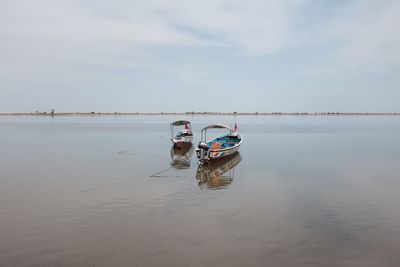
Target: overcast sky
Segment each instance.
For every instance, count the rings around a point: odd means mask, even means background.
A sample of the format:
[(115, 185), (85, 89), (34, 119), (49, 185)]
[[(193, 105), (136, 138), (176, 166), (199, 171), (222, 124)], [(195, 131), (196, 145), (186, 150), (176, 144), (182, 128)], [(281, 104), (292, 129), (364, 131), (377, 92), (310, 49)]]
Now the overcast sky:
[(394, 0), (337, 1), (303, 0), (200, 0), (132, 0), (95, 1), (91, 0), (0, 0), (0, 112), (29, 112), (37, 110), (76, 111), (162, 111), (166, 112), (183, 111), (310, 111), (372, 111), (381, 112), (400, 111), (400, 1)]

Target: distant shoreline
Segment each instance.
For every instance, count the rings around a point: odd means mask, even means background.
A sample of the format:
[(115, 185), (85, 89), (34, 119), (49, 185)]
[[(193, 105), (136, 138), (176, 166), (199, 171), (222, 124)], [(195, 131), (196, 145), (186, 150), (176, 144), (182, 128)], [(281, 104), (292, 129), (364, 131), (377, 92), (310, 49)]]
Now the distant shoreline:
[(25, 112), (18, 112), (12, 113), (0, 113), (0, 116), (129, 116), (152, 115), (180, 115), (178, 116), (187, 115), (192, 115), (229, 116), (399, 116), (400, 112), (31, 112), (33, 113)]

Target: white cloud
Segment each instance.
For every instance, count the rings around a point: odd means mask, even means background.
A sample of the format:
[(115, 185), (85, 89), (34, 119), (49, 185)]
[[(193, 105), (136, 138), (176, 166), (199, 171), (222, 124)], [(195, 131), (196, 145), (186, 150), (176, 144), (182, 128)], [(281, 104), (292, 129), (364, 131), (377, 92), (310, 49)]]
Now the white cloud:
[[(370, 0), (350, 2), (342, 6), (342, 11), (329, 16), (325, 22), (319, 21), (323, 26), (314, 27), (311, 23), (302, 28), (295, 24), (295, 18), (311, 16), (302, 7), (306, 4), (311, 7), (316, 4), (305, 0), (272, 0), (268, 1), (260, 0), (241, 1), (237, 0), (205, 0), (201, 1), (189, 0), (153, 0), (143, 1), (139, 0), (123, 1), (53, 1), (45, 0), (29, 1), (16, 0), (2, 3), (0, 10), (0, 31), (3, 50), (2, 55), (10, 53), (10, 47), (15, 47), (11, 53), (23, 55), (27, 54), (41, 56), (43, 48), (58, 46), (57, 52), (73, 55), (78, 50), (84, 50), (94, 46), (99, 53), (102, 48), (106, 54), (116, 44), (121, 53), (140, 54), (145, 49), (151, 47), (176, 46), (218, 46), (229, 47), (253, 56), (259, 56), (275, 54), (290, 46), (307, 46), (318, 39), (322, 47), (324, 42), (341, 42), (340, 54), (345, 62), (356, 65), (367, 64), (371, 65), (400, 64), (400, 16), (400, 1), (378, 1)], [(59, 51), (63, 46), (66, 51)]]
[[(39, 38), (48, 38), (51, 40), (60, 40), (81, 43), (89, 42), (114, 41), (119, 41), (145, 45), (166, 45), (171, 44), (184, 45), (195, 43), (196, 39), (190, 34), (180, 32), (167, 25), (160, 16), (155, 13), (148, 10), (142, 10), (140, 6), (131, 10), (130, 18), (123, 20), (117, 17), (119, 14), (112, 14), (116, 17), (110, 17), (106, 9), (100, 14), (91, 14), (90, 11), (84, 8), (77, 2), (75, 6), (61, 1), (37, 1), (33, 2), (21, 1), (15, 1), (2, 10), (2, 17), (0, 27), (1, 32), (9, 35)], [(123, 4), (119, 8), (124, 9)]]
[(0, 22), (0, 33), (14, 36), (20, 36), (26, 38), (47, 38), (51, 40), (60, 40), (81, 43), (93, 43), (97, 44), (102, 41), (126, 42), (136, 45), (221, 45), (241, 49), (249, 54), (261, 55), (276, 53), (284, 47), (289, 29), (291, 4), (298, 1), (280, 1), (276, 0), (266, 1), (257, 0), (245, 1), (206, 0), (202, 1), (181, 1), (177, 0), (165, 1), (154, 0), (150, 1), (113, 1), (111, 6), (103, 6), (101, 2), (61, 1), (42, 1), (16, 1), (10, 2), (2, 8)]
[[(165, 0), (97, 1), (60, 0), (58, 1), (44, 0), (31, 1), (16, 0), (0, 3), (0, 87), (13, 88), (21, 82), (21, 77), (39, 86), (52, 81), (56, 84), (68, 83), (72, 81), (101, 80), (104, 72), (118, 68), (123, 71), (148, 70), (156, 72), (165, 67), (156, 54), (166, 47), (223, 47), (238, 51), (246, 55), (258, 56), (268, 55), (280, 52), (287, 44), (290, 31), (290, 18), (295, 9), (291, 4), (297, 5), (302, 2), (298, 0), (281, 1), (277, 0), (264, 1), (260, 0), (242, 1), (211, 0), (197, 1)], [(168, 68), (173, 73), (178, 72)]]
[[(261, 90), (273, 90), (271, 85), (284, 81), (288, 88), (297, 86), (301, 80), (312, 88), (319, 86), (311, 82), (315, 77), (328, 84), (340, 76), (355, 81), (362, 76), (365, 69), (379, 69), (391, 75), (400, 64), (400, 39), (399, 26), (400, 2), (393, 0), (321, 1), (299, 0), (202, 0), (120, 0), (110, 1), (88, 0), (15, 0), (0, 2), (0, 108), (6, 104), (13, 106), (13, 100), (7, 100), (13, 90), (24, 92), (32, 91), (38, 100), (48, 92), (40, 93), (43, 88), (65, 95), (68, 90), (77, 95), (82, 91), (104, 87), (103, 97), (107, 102), (115, 88), (129, 95), (128, 88), (135, 92), (131, 94), (138, 104), (143, 102), (136, 92), (147, 90), (146, 93), (161, 92), (166, 88), (173, 90), (209, 90), (235, 86), (239, 88), (238, 83)], [(357, 77), (348, 69), (349, 64), (359, 73)], [(397, 85), (394, 77), (391, 83)], [(277, 94), (286, 94), (283, 90)]]
[(341, 45), (339, 51), (339, 56), (343, 62), (354, 67), (365, 68), (372, 70), (379, 70), (388, 68), (388, 67), (400, 64), (400, 1), (378, 1), (368, 0), (354, 2), (349, 6), (344, 9), (331, 21), (331, 25), (326, 30), (330, 36), (329, 40), (335, 39), (335, 42), (340, 41)]
[(286, 46), (290, 27), (290, 19), (294, 8), (290, 4), (295, 4), (295, 1), (280, 1), (276, 0), (268, 1), (257, 0), (247, 1), (231, 0), (233, 1), (215, 0), (207, 0), (205, 1), (172, 1), (168, 1), (168, 6), (166, 6), (168, 17), (171, 21), (196, 30), (201, 32), (205, 32), (216, 39), (212, 41), (218, 41), (232, 47), (241, 49), (248, 54), (255, 55), (266, 55), (276, 53), (280, 51)]

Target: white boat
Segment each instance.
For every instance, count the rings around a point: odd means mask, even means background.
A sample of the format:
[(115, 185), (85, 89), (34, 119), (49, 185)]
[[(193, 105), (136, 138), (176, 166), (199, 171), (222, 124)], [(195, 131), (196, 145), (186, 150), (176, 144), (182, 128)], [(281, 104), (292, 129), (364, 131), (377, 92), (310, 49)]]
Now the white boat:
[[(241, 135), (237, 132), (237, 128), (235, 123), (235, 128), (233, 129), (226, 125), (222, 124), (215, 124), (206, 127), (202, 129), (201, 134), (201, 140), (196, 151), (197, 156), (200, 162), (208, 162), (213, 160), (231, 155), (237, 152), (243, 140)], [(207, 131), (211, 129), (224, 129), (228, 130), (228, 133), (212, 139), (207, 141)]]
[[(185, 145), (189, 145), (193, 142), (194, 135), (191, 128), (191, 124), (189, 121), (179, 120), (181, 121), (176, 121), (170, 124), (171, 138), (171, 140), (175, 146), (181, 147)], [(175, 129), (178, 128), (178, 130)]]

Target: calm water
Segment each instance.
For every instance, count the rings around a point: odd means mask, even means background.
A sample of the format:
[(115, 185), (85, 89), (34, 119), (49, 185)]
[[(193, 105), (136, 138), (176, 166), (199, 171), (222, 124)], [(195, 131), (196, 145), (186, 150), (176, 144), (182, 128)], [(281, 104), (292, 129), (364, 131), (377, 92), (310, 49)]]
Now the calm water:
[[(233, 117), (199, 116), (189, 117), (134, 116), (130, 117), (0, 117), (0, 266), (316, 266), (400, 266), (400, 117)], [(199, 169), (194, 150), (173, 152), (169, 138), (169, 122), (179, 119), (190, 119), (196, 135), (195, 144), (199, 139), (200, 129), (205, 125), (220, 122), (232, 125), (236, 121), (245, 140), (239, 154), (214, 166)]]

